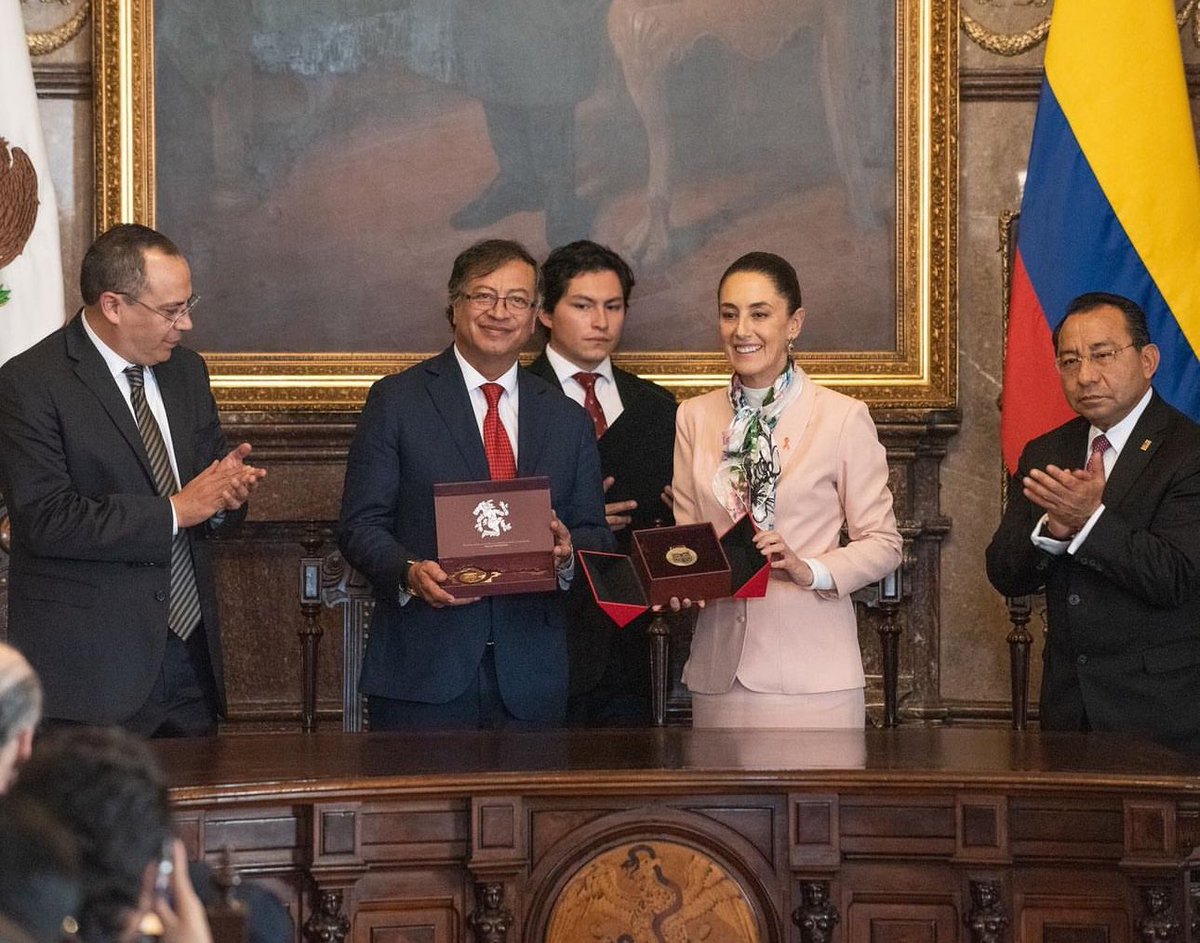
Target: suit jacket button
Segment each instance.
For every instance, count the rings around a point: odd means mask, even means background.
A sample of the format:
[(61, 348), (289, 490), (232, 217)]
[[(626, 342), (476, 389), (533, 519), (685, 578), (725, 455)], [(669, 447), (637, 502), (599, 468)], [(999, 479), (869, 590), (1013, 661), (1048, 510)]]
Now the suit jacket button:
[(1084, 667), (1088, 662), (1088, 655), (1082, 654), (1077, 656), (1077, 664)]
[(167, 597), (167, 592), (160, 590), (155, 592), (155, 599), (160, 602), (165, 601)]
[(1080, 602), (1080, 598), (1078, 594), (1073, 593), (1068, 596), (1067, 602), (1071, 606), (1077, 606)]

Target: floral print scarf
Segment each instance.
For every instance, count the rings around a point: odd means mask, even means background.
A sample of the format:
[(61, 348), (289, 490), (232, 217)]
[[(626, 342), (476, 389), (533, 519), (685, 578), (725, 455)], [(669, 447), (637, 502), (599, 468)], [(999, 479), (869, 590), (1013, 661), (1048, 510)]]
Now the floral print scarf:
[(735, 414), (722, 439), (722, 459), (713, 478), (713, 492), (733, 519), (748, 512), (759, 529), (774, 529), (776, 491), (781, 468), (779, 450), (773, 438), (773, 432), (783, 411), (797, 398), (804, 385), (790, 358), (759, 407), (751, 404), (738, 374), (733, 374), (728, 395)]

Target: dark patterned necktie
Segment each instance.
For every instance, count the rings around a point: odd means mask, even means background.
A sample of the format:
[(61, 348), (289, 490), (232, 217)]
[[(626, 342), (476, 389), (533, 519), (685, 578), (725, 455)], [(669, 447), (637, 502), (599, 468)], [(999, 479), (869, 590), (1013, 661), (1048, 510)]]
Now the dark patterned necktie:
[(1105, 473), (1103, 461), (1104, 454), (1111, 446), (1105, 435), (1101, 434), (1093, 440), (1089, 457), (1086, 466), (1087, 470), (1093, 472), (1098, 471), (1103, 476)]
[[(187, 532), (181, 528), (172, 541), (170, 580), (170, 599), (168, 609), (168, 626), (179, 638), (186, 640), (194, 631), (201, 618), (200, 603)], [(171, 467), (165, 443), (158, 425), (150, 409), (145, 395), (143, 366), (136, 365), (123, 369), (130, 385), (131, 399), (138, 426), (153, 473), (158, 493), (168, 498), (179, 490), (175, 475)]]
[(492, 480), (501, 480), (514, 479), (518, 473), (510, 439), (499, 414), (498, 403), (505, 387), (497, 383), (484, 383), (482, 389), (487, 400), (487, 410), (483, 424), (483, 436), (485, 451)]
[(606, 432), (608, 423), (604, 412), (595, 392), (595, 384), (600, 374), (588, 372), (577, 372), (572, 376), (584, 390), (584, 407), (593, 420), (597, 439), (601, 438)]

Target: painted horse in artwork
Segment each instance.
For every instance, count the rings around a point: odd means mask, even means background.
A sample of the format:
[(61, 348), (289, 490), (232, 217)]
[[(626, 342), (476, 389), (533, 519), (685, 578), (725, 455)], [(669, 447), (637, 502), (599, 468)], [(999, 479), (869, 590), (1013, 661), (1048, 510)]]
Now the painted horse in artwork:
[(873, 211), (869, 195), (862, 144), (854, 126), (851, 97), (853, 78), (850, 33), (852, 16), (842, 0), (744, 0), (738, 4), (723, 0), (612, 0), (607, 22), (609, 35), (631, 97), (647, 135), (649, 162), (642, 217), (625, 235), (622, 249), (645, 266), (663, 262), (670, 256), (670, 228), (672, 132), (667, 100), (666, 75), (670, 67), (681, 62), (702, 38), (714, 39), (737, 55), (758, 63), (771, 58), (804, 27), (821, 31), (819, 73), (830, 135), (854, 220), (865, 227), (873, 225)]

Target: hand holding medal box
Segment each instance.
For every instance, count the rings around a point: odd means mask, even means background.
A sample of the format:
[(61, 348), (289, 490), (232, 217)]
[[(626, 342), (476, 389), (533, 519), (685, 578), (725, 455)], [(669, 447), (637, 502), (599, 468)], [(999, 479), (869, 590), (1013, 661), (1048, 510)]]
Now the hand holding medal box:
[(711, 523), (639, 530), (632, 533), (632, 554), (628, 556), (579, 550), (578, 558), (598, 605), (622, 628), (651, 606), (668, 604), (672, 597), (696, 600), (730, 597), (751, 598), (765, 596), (770, 573), (769, 562), (753, 543), (755, 529), (750, 517), (741, 517), (719, 539)]
[(550, 523), (552, 517), (549, 477), (434, 484), (434, 499), (439, 564), (449, 576), (442, 588), (452, 595), (461, 598), (519, 593), (555, 591), (558, 587), (553, 552), (554, 541)]

